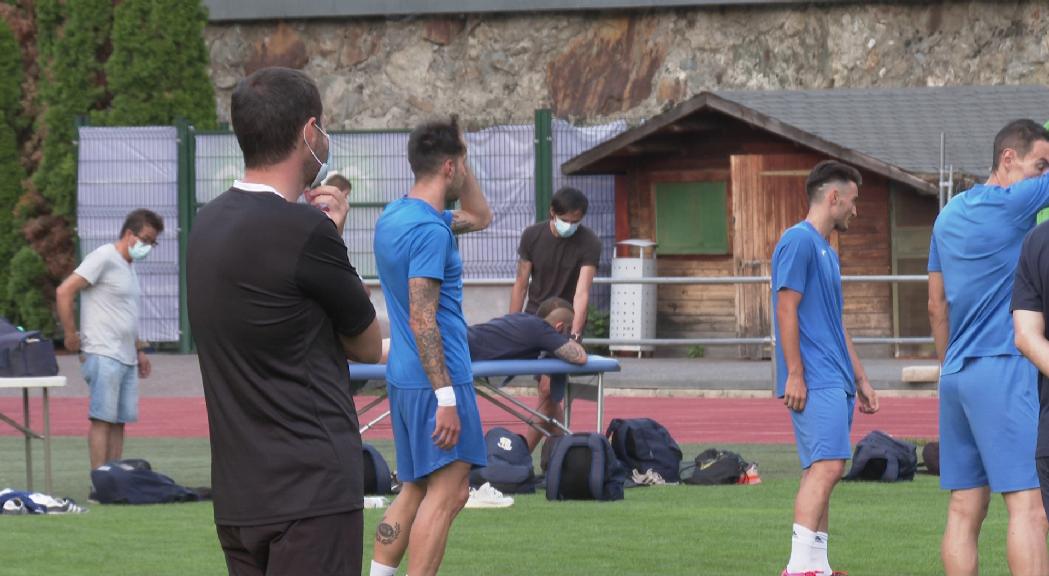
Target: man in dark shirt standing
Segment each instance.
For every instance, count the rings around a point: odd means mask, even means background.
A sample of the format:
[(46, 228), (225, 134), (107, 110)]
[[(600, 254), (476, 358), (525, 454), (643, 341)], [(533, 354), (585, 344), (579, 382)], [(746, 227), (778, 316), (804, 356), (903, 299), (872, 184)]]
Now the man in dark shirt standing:
[(306, 189), (323, 181), (330, 156), (330, 140), (319, 124), (323, 108), (315, 83), (300, 71), (267, 67), (240, 81), (231, 97), (231, 120), (247, 166), (243, 179), (199, 211), (190, 237), (187, 272), (190, 320), (198, 349), (210, 427), (214, 508), (218, 535), (230, 575), (360, 574), (363, 542), (363, 499), (361, 439), (345, 359), (375, 363), (381, 354), (381, 337), (373, 308), (347, 254), (341, 235), (348, 209), (345, 196), (333, 187), (321, 186), (310, 192), (311, 205), (296, 203)]
[(602, 247), (600, 237), (581, 223), (588, 209), (588, 201), (585, 195), (577, 189), (565, 187), (558, 190), (552, 197), (549, 220), (527, 227), (522, 234), (518, 250), (517, 274), (511, 296), (510, 313), (526, 312), (535, 315), (541, 303), (552, 297), (559, 297), (571, 303), (575, 312), (570, 331), (574, 340), (579, 340), (586, 323), (590, 291), (600, 258)]
[(1038, 390), (1040, 402), (1035, 460), (1043, 506), (1049, 516), (1049, 377), (1049, 335), (1047, 331), (1049, 311), (1049, 223), (1042, 223), (1025, 238), (1016, 272), (1011, 306), (1017, 348), (1039, 369)]
[[(600, 238), (582, 223), (588, 208), (588, 200), (580, 190), (564, 186), (552, 196), (548, 220), (527, 227), (522, 234), (518, 250), (519, 258), (516, 277), (511, 296), (510, 313), (526, 312), (535, 315), (542, 302), (555, 297), (571, 302), (574, 312), (569, 333), (573, 340), (580, 342), (586, 324), (590, 292), (600, 259), (602, 246)], [(537, 410), (551, 418), (563, 419), (562, 397), (566, 379), (563, 374), (554, 377), (544, 376), (540, 378)], [(541, 437), (537, 431), (530, 429), (526, 437), (530, 447), (534, 448)]]

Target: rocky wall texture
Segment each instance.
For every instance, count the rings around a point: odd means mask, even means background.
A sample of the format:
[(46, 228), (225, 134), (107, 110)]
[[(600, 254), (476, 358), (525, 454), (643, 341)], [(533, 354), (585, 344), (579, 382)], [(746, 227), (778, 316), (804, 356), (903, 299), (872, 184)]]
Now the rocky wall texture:
[(471, 126), (531, 122), (535, 108), (551, 107), (558, 116), (595, 121), (613, 117), (646, 118), (703, 90), (929, 86), (979, 84), (1049, 84), (1049, 5), (1044, 2), (943, 2), (707, 8), (601, 13), (510, 14), (441, 18), (368, 19), (209, 25), (206, 31), (221, 120), (228, 120), (229, 96), (238, 79), (264, 65), (282, 65), (303, 69), (317, 80), (323, 95), (328, 124), (341, 129), (405, 128), (430, 115), (458, 112)]

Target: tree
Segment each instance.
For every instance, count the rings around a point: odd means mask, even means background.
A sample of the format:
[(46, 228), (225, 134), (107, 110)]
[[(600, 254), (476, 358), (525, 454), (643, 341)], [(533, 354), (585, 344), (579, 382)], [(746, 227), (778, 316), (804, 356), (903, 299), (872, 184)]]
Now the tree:
[(47, 301), (41, 286), (47, 283), (47, 270), (41, 257), (30, 247), (24, 246), (19, 249), (10, 262), (11, 273), (6, 284), (6, 298), (13, 306), (12, 320), (18, 325), (31, 329), (40, 330), (47, 336), (53, 334), (55, 323)]
[(199, 0), (125, 0), (115, 8), (112, 38), (113, 52), (106, 65), (109, 92), (113, 94), (112, 107), (104, 114), (106, 125), (169, 125), (179, 118), (185, 118), (199, 128), (210, 129), (216, 126), (216, 108), (214, 91), (207, 73), (209, 58), (202, 36), (208, 17)]
[[(74, 219), (76, 196), (76, 173), (74, 141), (76, 136), (74, 122), (76, 118), (104, 105), (106, 95), (103, 63), (100, 59), (107, 48), (112, 20), (112, 0), (78, 0), (65, 4), (66, 16), (59, 32), (52, 32), (41, 36), (50, 39), (50, 45), (46, 46), (43, 55), (50, 58), (45, 67), (44, 80), (41, 84), (41, 96), (46, 109), (42, 127), (45, 132), (42, 161), (33, 179), (35, 186), (50, 203), (53, 214), (70, 220)], [(51, 12), (38, 13), (38, 20), (42, 22), (58, 20)], [(38, 10), (51, 9), (51, 2), (42, 2)]]
[[(0, 19), (0, 263), (10, 263), (14, 255), (25, 242), (15, 221), (14, 211), (22, 192), (22, 183), (25, 177), (19, 158), (17, 131), (20, 120), (22, 70), (21, 53), (12, 31), (4, 21)], [(14, 320), (16, 310), (4, 290), (0, 290), (0, 315)], [(7, 287), (11, 267), (0, 264), (0, 287)]]

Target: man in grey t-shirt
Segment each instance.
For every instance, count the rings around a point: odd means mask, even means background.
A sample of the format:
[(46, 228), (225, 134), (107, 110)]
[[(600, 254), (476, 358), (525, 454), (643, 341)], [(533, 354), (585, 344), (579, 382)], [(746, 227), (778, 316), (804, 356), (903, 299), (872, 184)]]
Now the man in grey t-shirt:
[[(82, 373), (90, 389), (89, 417), (91, 424), (88, 438), (91, 468), (95, 469), (109, 461), (122, 459), (125, 424), (138, 419), (138, 377), (149, 377), (151, 365), (143, 350), (145, 343), (138, 339), (139, 284), (131, 262), (144, 258), (157, 243), (157, 237), (163, 230), (163, 222), (160, 216), (149, 210), (138, 209), (128, 215), (121, 229), (119, 241), (102, 246), (91, 252), (68, 278), (56, 290), (57, 311), (65, 333), (65, 347), (72, 352), (81, 351)], [(74, 317), (74, 301), (77, 292), (82, 292), (81, 307), (81, 330), (77, 332)]]

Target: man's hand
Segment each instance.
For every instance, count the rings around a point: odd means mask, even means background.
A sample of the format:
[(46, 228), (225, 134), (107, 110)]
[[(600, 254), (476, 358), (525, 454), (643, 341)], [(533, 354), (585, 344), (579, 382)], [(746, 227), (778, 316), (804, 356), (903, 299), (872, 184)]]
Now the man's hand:
[(149, 377), (151, 374), (151, 363), (146, 353), (140, 350), (137, 355), (138, 363), (138, 373), (139, 377), (144, 379)]
[(799, 412), (803, 411), (806, 403), (807, 395), (807, 386), (801, 374), (790, 374), (786, 381), (784, 403), (789, 409)]
[(71, 352), (79, 352), (81, 347), (81, 341), (79, 333), (73, 331), (71, 332), (66, 332), (64, 338), (64, 347)]
[(456, 406), (438, 406), (436, 414), (436, 418), (435, 429), (432, 437), (437, 447), (443, 450), (448, 450), (455, 446), (458, 442), (460, 431), (460, 421), (457, 411)]
[(876, 392), (867, 379), (863, 379), (857, 382), (857, 391), (859, 402), (859, 409), (861, 413), (868, 414), (875, 414), (879, 409), (879, 400)]
[(319, 208), (327, 214), (330, 219), (334, 222), (340, 235), (343, 233), (345, 222), (348, 212), (348, 203), (347, 194), (334, 186), (324, 185), (312, 190), (308, 191), (306, 197), (310, 204)]

